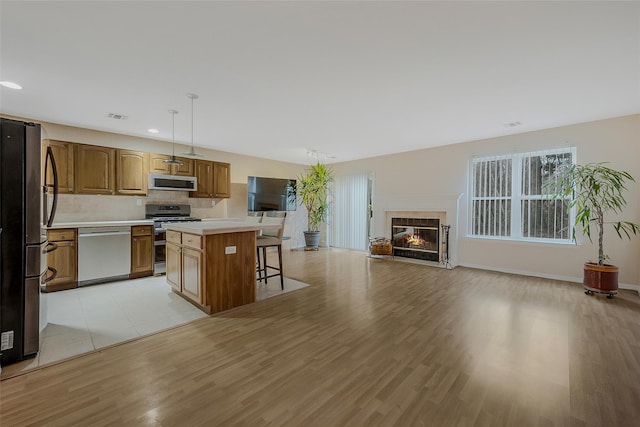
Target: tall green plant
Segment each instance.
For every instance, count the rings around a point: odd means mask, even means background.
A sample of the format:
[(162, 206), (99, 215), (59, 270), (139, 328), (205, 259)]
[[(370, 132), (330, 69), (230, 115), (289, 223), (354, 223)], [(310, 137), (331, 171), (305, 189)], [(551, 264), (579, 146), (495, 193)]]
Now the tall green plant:
[(561, 168), (555, 173), (555, 180), (550, 182), (547, 187), (549, 192), (556, 198), (570, 198), (570, 207), (576, 206), (576, 215), (573, 230), (573, 236), (575, 240), (576, 226), (581, 226), (583, 233), (591, 240), (591, 225), (594, 224), (598, 233), (598, 265), (603, 265), (608, 257), (604, 252), (603, 245), (604, 228), (606, 224), (611, 224), (621, 239), (624, 233), (628, 239), (632, 234), (636, 235), (640, 230), (640, 225), (632, 222), (624, 221), (607, 222), (604, 217), (608, 213), (620, 213), (627, 204), (623, 194), (627, 189), (625, 185), (626, 181), (634, 182), (633, 178), (628, 172), (614, 170), (604, 165), (607, 163), (591, 163), (584, 165), (572, 165)]
[(319, 231), (321, 224), (326, 221), (326, 217), (328, 212), (328, 205), (329, 185), (333, 180), (333, 170), (327, 166), (321, 163), (316, 163), (318, 164), (310, 166), (308, 173), (298, 176), (298, 202), (308, 210), (308, 231)]

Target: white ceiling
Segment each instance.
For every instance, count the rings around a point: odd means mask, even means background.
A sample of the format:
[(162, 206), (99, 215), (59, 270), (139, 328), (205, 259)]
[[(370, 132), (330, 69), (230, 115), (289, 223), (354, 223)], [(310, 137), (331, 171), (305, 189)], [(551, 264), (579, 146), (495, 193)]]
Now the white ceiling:
[[(309, 163), (308, 149), (335, 156), (334, 162), (436, 146), (640, 112), (640, 2), (409, 2), (57, 2), (10, 2), (0, 2), (1, 31), (0, 79), (18, 82), (24, 90), (1, 89), (0, 112), (38, 120), (171, 141), (171, 108), (181, 111), (176, 117), (176, 142), (191, 142), (190, 91), (201, 97), (195, 101), (194, 140), (196, 146), (298, 163)], [(125, 114), (126, 121), (107, 119), (107, 113)], [(504, 124), (518, 121), (523, 125), (510, 129)], [(152, 127), (161, 130), (155, 137), (145, 130)]]

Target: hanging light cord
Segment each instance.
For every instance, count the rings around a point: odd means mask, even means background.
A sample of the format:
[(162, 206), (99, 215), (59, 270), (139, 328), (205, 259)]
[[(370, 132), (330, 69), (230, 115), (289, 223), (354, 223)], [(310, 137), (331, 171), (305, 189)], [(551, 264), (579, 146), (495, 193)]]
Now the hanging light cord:
[(178, 112), (174, 110), (171, 111), (172, 115), (172, 160), (175, 160), (175, 114)]

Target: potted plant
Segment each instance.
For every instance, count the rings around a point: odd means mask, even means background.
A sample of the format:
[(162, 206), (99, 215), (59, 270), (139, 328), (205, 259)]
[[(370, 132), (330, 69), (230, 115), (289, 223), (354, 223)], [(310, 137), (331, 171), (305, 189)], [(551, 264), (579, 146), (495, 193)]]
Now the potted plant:
[(320, 238), (320, 225), (326, 221), (328, 210), (328, 203), (329, 185), (333, 180), (333, 173), (332, 169), (319, 162), (315, 165), (311, 165), (307, 173), (298, 177), (298, 197), (299, 203), (307, 208), (308, 216), (308, 230), (304, 232), (305, 240), (305, 250), (318, 250)]
[(619, 237), (631, 238), (631, 234), (636, 235), (640, 230), (640, 225), (632, 222), (624, 221), (606, 221), (607, 213), (619, 214), (627, 204), (623, 193), (627, 190), (625, 185), (627, 181), (634, 181), (633, 177), (627, 172), (614, 170), (606, 166), (606, 163), (592, 163), (584, 165), (570, 165), (559, 169), (555, 174), (555, 181), (550, 183), (551, 191), (555, 198), (569, 198), (570, 202), (569, 207), (576, 206), (576, 214), (573, 229), (573, 236), (575, 240), (576, 226), (580, 226), (584, 235), (591, 241), (591, 226), (594, 225), (598, 234), (598, 257), (597, 262), (588, 262), (584, 264), (584, 270), (583, 283), (586, 294), (601, 293), (607, 294), (607, 298), (611, 298), (617, 293), (618, 285), (618, 266), (605, 263), (609, 257), (604, 253), (603, 240), (605, 225), (611, 224)]

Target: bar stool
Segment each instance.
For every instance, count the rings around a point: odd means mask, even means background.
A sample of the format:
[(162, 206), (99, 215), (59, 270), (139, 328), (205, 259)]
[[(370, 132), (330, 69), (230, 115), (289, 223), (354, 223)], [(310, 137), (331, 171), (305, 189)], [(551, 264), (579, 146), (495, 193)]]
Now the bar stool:
[[(258, 281), (264, 280), (265, 284), (268, 283), (268, 278), (280, 276), (281, 288), (284, 291), (284, 283), (282, 269), (282, 240), (284, 229), (284, 225), (286, 218), (286, 212), (267, 212), (262, 216), (261, 223), (268, 224), (278, 224), (282, 226), (277, 230), (262, 230), (261, 235), (257, 237), (256, 244), (258, 263)], [(271, 247), (276, 247), (278, 252), (278, 266), (272, 266), (267, 264), (267, 256), (266, 249)], [(268, 274), (268, 269), (276, 270), (277, 272), (273, 274)], [(261, 251), (262, 253), (262, 263), (261, 260)]]

